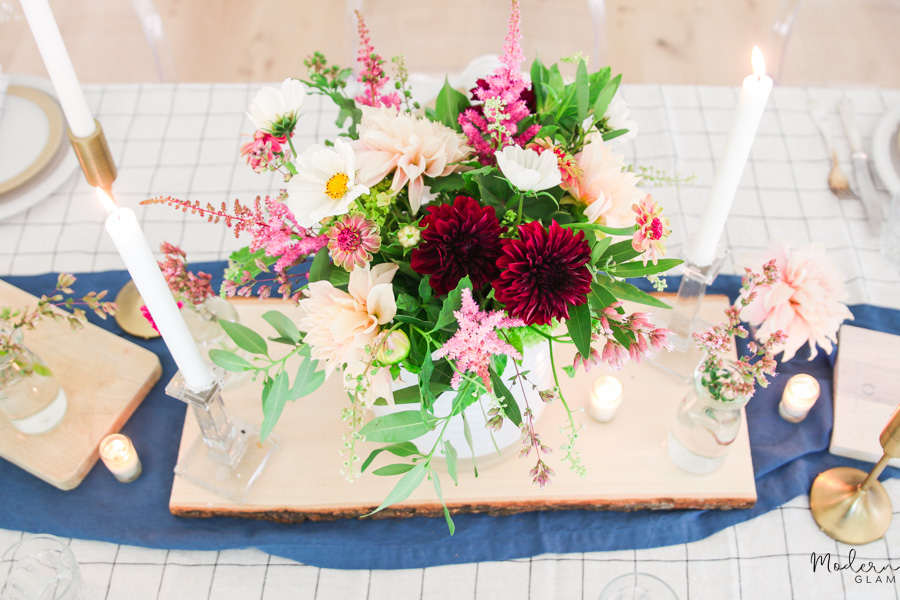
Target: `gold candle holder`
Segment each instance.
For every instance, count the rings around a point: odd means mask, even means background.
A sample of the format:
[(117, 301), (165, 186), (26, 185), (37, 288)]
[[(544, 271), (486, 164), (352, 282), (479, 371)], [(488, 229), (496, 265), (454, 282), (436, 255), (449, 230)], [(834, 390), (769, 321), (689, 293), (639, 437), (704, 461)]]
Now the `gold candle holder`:
[(854, 545), (865, 544), (881, 538), (890, 526), (892, 518), (892, 506), (889, 495), (878, 479), (891, 458), (900, 456), (900, 406), (898, 406), (879, 438), (884, 454), (868, 474), (858, 469), (846, 467), (837, 467), (821, 473), (815, 480), (810, 491), (810, 510), (819, 527), (829, 536), (839, 541)]
[(112, 184), (117, 176), (117, 168), (112, 156), (100, 122), (95, 119), (95, 132), (86, 137), (76, 137), (69, 129), (68, 136), (87, 181), (91, 186), (103, 189), (108, 195), (112, 196)]

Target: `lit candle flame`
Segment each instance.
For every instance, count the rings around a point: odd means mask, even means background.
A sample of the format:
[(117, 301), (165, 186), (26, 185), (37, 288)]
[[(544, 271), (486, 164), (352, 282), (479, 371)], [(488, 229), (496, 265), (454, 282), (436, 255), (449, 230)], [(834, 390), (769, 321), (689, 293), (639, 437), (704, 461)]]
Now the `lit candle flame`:
[(754, 45), (751, 56), (751, 61), (754, 74), (759, 78), (760, 78), (766, 75), (766, 69), (764, 57), (760, 49)]
[(103, 205), (106, 210), (111, 213), (117, 209), (117, 205), (115, 201), (108, 192), (98, 186), (96, 189), (97, 196)]

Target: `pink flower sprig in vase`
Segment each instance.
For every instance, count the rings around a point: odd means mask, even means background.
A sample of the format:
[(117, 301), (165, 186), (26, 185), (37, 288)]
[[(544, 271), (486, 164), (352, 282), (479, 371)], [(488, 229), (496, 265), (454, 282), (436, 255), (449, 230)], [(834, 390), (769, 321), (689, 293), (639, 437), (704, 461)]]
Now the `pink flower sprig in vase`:
[(764, 265), (760, 274), (748, 268), (742, 280), (742, 291), (736, 302), (725, 310), (727, 320), (702, 333), (694, 333), (694, 339), (705, 355), (700, 367), (703, 385), (714, 399), (727, 402), (740, 398), (748, 398), (753, 395), (756, 383), (765, 388), (768, 384), (767, 376), (775, 376), (776, 363), (774, 355), (785, 342), (787, 336), (780, 330), (775, 331), (762, 343), (748, 342), (748, 349), (751, 354), (739, 358), (734, 364), (734, 368), (726, 368), (726, 356), (732, 351), (735, 337), (746, 338), (749, 334), (741, 324), (741, 311), (755, 300), (761, 286), (771, 286), (779, 280), (779, 272), (773, 260)]

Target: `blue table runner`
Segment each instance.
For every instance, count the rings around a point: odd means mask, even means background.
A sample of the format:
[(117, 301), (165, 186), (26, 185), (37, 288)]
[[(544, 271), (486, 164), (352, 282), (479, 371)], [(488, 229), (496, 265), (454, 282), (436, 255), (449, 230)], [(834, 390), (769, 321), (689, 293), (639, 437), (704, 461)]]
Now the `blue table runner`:
[[(450, 537), (443, 518), (423, 518), (310, 522), (290, 525), (228, 518), (180, 519), (169, 514), (168, 504), (185, 412), (184, 404), (165, 395), (163, 389), (177, 369), (161, 340), (131, 340), (159, 355), (163, 368), (162, 377), (123, 429), (139, 450), (144, 466), (143, 476), (131, 484), (121, 485), (98, 463), (78, 489), (62, 492), (0, 458), (0, 528), (158, 548), (208, 550), (250, 547), (319, 567), (354, 569), (396, 569), (516, 558), (544, 554), (650, 548), (694, 541), (766, 512), (807, 491), (817, 473), (840, 464), (869, 470), (870, 464), (834, 456), (827, 452), (832, 424), (832, 380), (834, 356), (820, 355), (810, 362), (803, 353), (779, 368), (779, 375), (767, 389), (760, 389), (746, 408), (759, 501), (754, 508), (743, 510), (596, 512), (582, 510), (538, 512), (506, 516), (456, 515), (457, 533)], [(778, 416), (777, 405), (788, 377), (801, 371), (815, 376), (821, 385), (821, 396), (805, 422), (789, 424)], [(851, 306), (856, 326), (900, 334), (900, 311), (863, 305)], [(76, 292), (107, 289), (113, 294), (129, 279), (123, 270), (79, 275)], [(9, 277), (4, 280), (37, 296), (54, 288), (56, 274)], [(741, 284), (737, 276), (720, 276), (708, 292), (735, 296)], [(114, 320), (102, 321), (92, 316), (94, 323), (121, 336), (122, 332)], [(223, 262), (191, 265), (214, 274), (222, 273)], [(895, 477), (898, 471), (888, 468), (884, 477)], [(670, 278), (670, 288), (677, 288), (678, 278)]]

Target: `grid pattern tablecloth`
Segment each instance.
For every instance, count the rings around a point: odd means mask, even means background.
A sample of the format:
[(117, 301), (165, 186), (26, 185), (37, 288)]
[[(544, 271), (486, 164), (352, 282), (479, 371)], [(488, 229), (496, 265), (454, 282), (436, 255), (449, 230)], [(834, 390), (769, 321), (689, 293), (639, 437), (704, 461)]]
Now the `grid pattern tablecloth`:
[[(253, 550), (210, 552), (161, 551), (79, 540), (71, 541), (87, 582), (98, 598), (235, 598), (596, 598), (609, 579), (635, 569), (652, 573), (667, 581), (682, 598), (899, 598), (897, 584), (851, 573), (812, 572), (810, 552), (830, 553), (846, 561), (849, 549), (818, 532), (802, 496), (777, 510), (694, 543), (649, 550), (543, 556), (528, 559), (402, 571), (337, 571), (301, 565)], [(138, 201), (158, 194), (215, 203), (277, 191), (278, 179), (253, 173), (239, 159), (240, 133), (251, 129), (242, 112), (257, 87), (253, 85), (180, 85), (111, 85), (90, 87), (87, 92), (120, 167), (116, 188), (119, 203), (135, 208), (152, 246), (164, 240), (180, 244), (192, 261), (223, 259), (241, 244), (224, 228), (164, 207), (139, 207)], [(878, 252), (878, 242), (870, 236), (860, 202), (838, 200), (827, 191), (828, 156), (806, 106), (813, 95), (829, 102), (844, 94), (853, 98), (866, 142), (880, 114), (900, 101), (900, 91), (776, 88), (762, 124), (723, 239), (738, 266), (777, 237), (799, 243), (821, 241), (846, 277), (850, 303), (867, 303), (900, 309), (900, 272)], [(738, 91), (731, 88), (685, 86), (627, 86), (623, 92), (642, 131), (624, 150), (630, 162), (696, 178), (695, 185), (651, 189), (671, 217), (674, 233), (670, 248), (676, 252), (697, 223), (731, 119)], [(47, 199), (25, 213), (0, 222), (0, 275), (120, 269), (123, 265), (102, 227), (104, 212), (81, 176), (75, 176)], [(297, 139), (298, 147), (336, 135), (333, 109), (316, 96), (307, 100)], [(895, 556), (900, 568), (900, 525), (893, 526), (886, 538), (858, 550), (860, 556), (882, 565)], [(0, 550), (17, 540), (22, 533), (0, 530)], [(900, 481), (887, 483), (895, 504), (900, 507)], [(838, 135), (838, 151), (845, 159), (850, 156), (844, 136)], [(835, 131), (841, 131), (836, 113), (830, 113)]]

